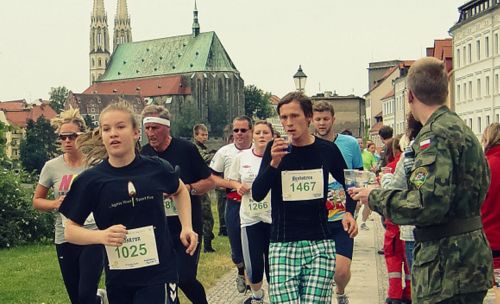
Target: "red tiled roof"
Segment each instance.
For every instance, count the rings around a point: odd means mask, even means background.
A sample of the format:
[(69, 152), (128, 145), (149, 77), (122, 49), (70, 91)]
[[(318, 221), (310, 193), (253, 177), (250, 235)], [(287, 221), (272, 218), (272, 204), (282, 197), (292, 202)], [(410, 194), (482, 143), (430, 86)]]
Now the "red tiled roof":
[(376, 123), (372, 126), (372, 127), (369, 132), (371, 133), (375, 133), (378, 134), (378, 131), (382, 128), (383, 124), (382, 122), (378, 122)]
[(23, 99), (21, 100), (16, 100), (10, 101), (0, 102), (0, 110), (21, 110), (25, 108), (26, 108), (27, 104), (25, 100)]
[(389, 98), (395, 96), (395, 92), (393, 88), (392, 88), (385, 96), (381, 98), (381, 100)]
[(10, 124), (15, 126), (24, 128), (26, 125), (29, 119), (36, 121), (40, 116), (44, 116), (46, 119), (50, 119), (54, 118), (57, 114), (49, 105), (44, 104), (39, 106), (36, 105), (29, 109), (16, 110), (4, 111), (6, 118)]
[(277, 105), (279, 103), (280, 99), (278, 96), (274, 95), (273, 95), (270, 97), (270, 101), (272, 105)]
[(185, 86), (182, 82), (182, 76), (176, 75), (178, 76), (165, 76), (161, 77), (137, 79), (117, 81), (101, 82), (96, 82), (82, 93), (86, 94), (90, 94), (94, 93), (101, 94), (140, 95), (144, 97), (149, 97), (169, 95), (191, 95), (191, 88)]

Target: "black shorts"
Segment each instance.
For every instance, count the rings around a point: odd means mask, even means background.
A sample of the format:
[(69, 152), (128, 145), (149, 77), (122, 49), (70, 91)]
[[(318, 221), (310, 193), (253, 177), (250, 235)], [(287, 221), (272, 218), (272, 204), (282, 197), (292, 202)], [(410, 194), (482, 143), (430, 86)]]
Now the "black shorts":
[(327, 225), (329, 233), (329, 237), (335, 242), (335, 246), (336, 254), (338, 254), (348, 258), (352, 260), (354, 241), (354, 239), (349, 237), (349, 235), (344, 229), (341, 220), (333, 222), (328, 222), (328, 225)]

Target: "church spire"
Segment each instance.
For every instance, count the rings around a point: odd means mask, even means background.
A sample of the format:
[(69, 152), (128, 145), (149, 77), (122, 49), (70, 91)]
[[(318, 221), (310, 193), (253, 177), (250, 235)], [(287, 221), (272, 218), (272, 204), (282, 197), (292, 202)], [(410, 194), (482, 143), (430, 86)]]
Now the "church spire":
[(105, 12), (103, 0), (94, 0), (90, 29), (90, 51), (89, 55), (90, 63), (90, 82), (91, 84), (99, 78), (105, 72), (107, 64), (109, 61), (110, 56), (109, 47), (109, 37), (107, 20), (107, 16)]
[(115, 50), (119, 44), (124, 43), (132, 42), (132, 34), (130, 21), (130, 17), (128, 14), (127, 4), (126, 0), (117, 0), (117, 7), (116, 14), (114, 22), (113, 50)]
[(194, 37), (198, 36), (200, 32), (200, 26), (198, 22), (198, 12), (197, 7), (196, 0), (195, 1), (195, 5), (193, 13), (193, 19), (192, 32)]

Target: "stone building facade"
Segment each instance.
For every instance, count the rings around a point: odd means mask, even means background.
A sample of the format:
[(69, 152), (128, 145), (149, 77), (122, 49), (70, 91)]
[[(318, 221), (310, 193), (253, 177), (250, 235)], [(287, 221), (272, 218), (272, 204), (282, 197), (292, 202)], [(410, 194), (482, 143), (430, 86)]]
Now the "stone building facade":
[(342, 96), (328, 91), (326, 92), (317, 94), (311, 97), (313, 102), (320, 101), (325, 101), (330, 103), (333, 105), (335, 112), (335, 122), (334, 124), (335, 132), (339, 133), (345, 130), (351, 131), (355, 137), (363, 137), (365, 128), (365, 99), (354, 95), (350, 95)]

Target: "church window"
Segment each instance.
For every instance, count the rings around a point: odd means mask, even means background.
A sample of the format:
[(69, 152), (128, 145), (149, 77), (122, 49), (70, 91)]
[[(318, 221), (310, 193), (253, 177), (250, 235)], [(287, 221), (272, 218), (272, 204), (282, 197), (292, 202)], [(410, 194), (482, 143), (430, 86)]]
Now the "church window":
[(197, 92), (197, 106), (199, 111), (202, 111), (203, 98), (202, 91), (202, 84), (200, 79), (197, 79), (197, 84), (196, 88)]
[(96, 60), (92, 59), (92, 67), (96, 66), (95, 65), (95, 61)]
[(100, 57), (98, 60), (98, 67), (101, 67), (102, 63), (102, 61)]
[(100, 47), (102, 40), (102, 35), (103, 34), (99, 33), (97, 35), (97, 42)]

